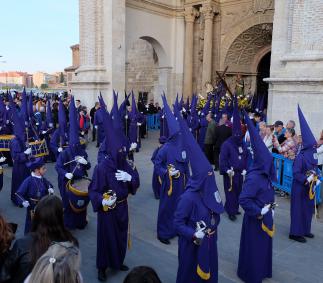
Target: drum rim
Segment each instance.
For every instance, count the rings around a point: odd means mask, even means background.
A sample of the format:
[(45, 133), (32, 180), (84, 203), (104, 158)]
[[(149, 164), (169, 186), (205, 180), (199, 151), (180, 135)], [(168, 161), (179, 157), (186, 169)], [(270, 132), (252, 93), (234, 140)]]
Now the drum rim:
[(66, 184), (66, 188), (74, 194), (78, 196), (82, 196), (84, 197), (88, 196), (89, 193), (87, 192), (82, 192), (74, 188), (71, 183), (71, 180), (69, 180)]

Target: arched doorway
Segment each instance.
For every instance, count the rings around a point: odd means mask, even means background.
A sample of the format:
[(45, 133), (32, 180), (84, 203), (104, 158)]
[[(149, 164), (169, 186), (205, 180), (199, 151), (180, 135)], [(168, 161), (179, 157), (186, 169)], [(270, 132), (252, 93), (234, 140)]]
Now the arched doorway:
[(267, 109), (268, 101), (268, 90), (269, 86), (268, 83), (264, 82), (264, 78), (269, 78), (270, 76), (271, 53), (272, 52), (269, 52), (263, 56), (259, 62), (257, 70), (257, 78), (256, 93), (256, 97), (257, 95), (259, 101), (263, 101), (263, 105), (264, 109)]

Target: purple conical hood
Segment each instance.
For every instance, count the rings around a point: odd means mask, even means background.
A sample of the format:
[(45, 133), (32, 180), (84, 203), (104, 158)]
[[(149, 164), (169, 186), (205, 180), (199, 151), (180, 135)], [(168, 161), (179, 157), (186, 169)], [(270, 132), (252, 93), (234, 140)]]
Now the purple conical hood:
[(10, 110), (12, 116), (13, 130), (15, 136), (20, 140), (24, 142), (25, 142), (25, 127), (23, 119), (19, 118), (16, 108), (16, 107), (13, 101), (11, 94), (9, 94)]
[(202, 112), (205, 116), (209, 113), (210, 109), (210, 104), (212, 96), (209, 96), (205, 105), (202, 110)]
[(28, 122), (27, 104), (27, 95), (24, 87), (22, 94), (22, 99), (21, 106), (20, 115), (23, 120), (23, 123)]
[(179, 113), (174, 113), (178, 118), (183, 140), (185, 151), (186, 149), (190, 163), (192, 174), (189, 179), (186, 188), (188, 190), (196, 191), (200, 191), (201, 193), (204, 204), (213, 212), (220, 213), (224, 212), (224, 210), (220, 195), (216, 183), (214, 173), (212, 166), (208, 160), (193, 136), (188, 127), (187, 124)]
[(30, 94), (28, 98), (28, 113), (29, 121), (31, 121), (34, 116), (33, 105), (33, 95), (31, 91)]
[[(179, 125), (174, 116), (167, 102), (167, 100), (165, 94), (161, 96), (163, 97), (162, 98), (164, 107), (164, 111), (167, 122), (169, 133), (169, 138), (171, 138), (178, 134), (180, 130)], [(179, 109), (175, 107), (177, 110)]]
[(242, 136), (241, 124), (240, 117), (239, 109), (238, 105), (238, 101), (236, 96), (234, 96), (233, 103), (234, 103), (233, 114), (233, 121), (232, 136), (235, 137), (241, 138)]
[(194, 94), (193, 94), (191, 103), (190, 110), (192, 116), (196, 114), (196, 108), (198, 99), (196, 95)]
[(189, 95), (186, 100), (186, 102), (184, 106), (185, 110), (188, 111), (189, 111), (190, 107), (190, 102)]
[(101, 92), (100, 91), (100, 96), (98, 98), (100, 105), (101, 108), (105, 110), (107, 109), (106, 103), (105, 102), (102, 96)]
[(302, 142), (304, 151), (305, 149), (314, 148), (314, 147), (317, 143), (313, 134), (307, 122), (299, 105), (298, 106), (298, 113), (300, 126), (302, 137)]
[(273, 158), (271, 154), (262, 139), (258, 131), (249, 117), (246, 111), (244, 109), (243, 112), (248, 129), (249, 134), (250, 136), (250, 140), (253, 153), (254, 159), (253, 165), (249, 171), (259, 171), (259, 172), (267, 175), (271, 180), (275, 180), (275, 173), (273, 163)]
[(80, 143), (79, 134), (79, 126), (78, 122), (77, 111), (75, 105), (74, 96), (71, 96), (71, 100), (69, 106), (69, 125), (70, 123), (69, 130), (69, 146), (72, 146), (77, 145)]
[(135, 119), (137, 116), (138, 112), (135, 98), (134, 92), (132, 92), (132, 98), (131, 113), (130, 111), (129, 115), (131, 119)]
[(51, 108), (51, 102), (49, 96), (47, 99), (46, 114), (46, 123), (47, 127), (53, 127), (53, 120)]
[(65, 108), (62, 101), (61, 97), (60, 96), (59, 101), (58, 115), (59, 131), (60, 137), (65, 137), (65, 135), (67, 131), (67, 121), (66, 117)]
[(184, 105), (183, 94), (182, 93), (179, 103), (180, 109), (181, 111)]

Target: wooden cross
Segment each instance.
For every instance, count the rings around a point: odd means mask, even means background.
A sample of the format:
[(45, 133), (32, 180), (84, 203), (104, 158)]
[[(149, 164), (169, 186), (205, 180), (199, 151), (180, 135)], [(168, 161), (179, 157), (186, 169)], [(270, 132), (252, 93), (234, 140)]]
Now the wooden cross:
[(231, 96), (232, 97), (233, 97), (233, 93), (232, 93), (225, 80), (224, 77), (227, 71), (228, 67), (228, 65), (223, 72), (221, 75), (220, 72), (216, 71), (217, 75), (220, 80), (224, 85), (224, 86)]

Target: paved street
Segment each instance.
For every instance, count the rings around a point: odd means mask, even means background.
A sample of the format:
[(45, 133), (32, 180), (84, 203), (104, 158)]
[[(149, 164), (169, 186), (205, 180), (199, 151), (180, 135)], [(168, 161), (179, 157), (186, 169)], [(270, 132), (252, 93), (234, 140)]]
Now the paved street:
[[(170, 246), (163, 245), (156, 240), (156, 222), (158, 203), (153, 197), (151, 186), (152, 166), (150, 159), (152, 152), (157, 145), (157, 132), (150, 134), (148, 139), (143, 140), (143, 148), (141, 152), (136, 154), (135, 158), (137, 167), (140, 174), (141, 186), (136, 196), (130, 198), (130, 211), (132, 243), (132, 249), (128, 251), (125, 263), (131, 268), (138, 265), (148, 265), (156, 269), (163, 283), (172, 283), (176, 281), (177, 261), (177, 239), (173, 240)], [(298, 282), (307, 283), (323, 282), (323, 223), (313, 220), (313, 227), (314, 239), (305, 244), (294, 243), (288, 239), (289, 223), (289, 200), (277, 197), (278, 207), (275, 214), (276, 234), (274, 241), (273, 278), (264, 282)], [(227, 215), (222, 215), (218, 238), (219, 260), (219, 283), (240, 282), (236, 275), (242, 216), (234, 223), (228, 220)], [(88, 213), (89, 223), (86, 229), (82, 231), (76, 231), (75, 235), (79, 240), (82, 253), (82, 272), (85, 282), (97, 282), (95, 265), (96, 247), (96, 216), (89, 205)], [(21, 236), (23, 231), (25, 212), (24, 208), (16, 208), (11, 203), (9, 195), (11, 179), (11, 168), (5, 168), (4, 187), (0, 195), (0, 209), (10, 221), (19, 223), (17, 237)], [(57, 193), (57, 175), (53, 164), (48, 164), (47, 178), (54, 184)], [(90, 176), (96, 163), (97, 149), (92, 142), (88, 147), (88, 151), (92, 165)], [(120, 272), (115, 274), (109, 273), (108, 283), (121, 283), (127, 273)], [(224, 200), (221, 177), (217, 176), (217, 183)]]

